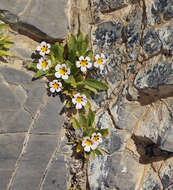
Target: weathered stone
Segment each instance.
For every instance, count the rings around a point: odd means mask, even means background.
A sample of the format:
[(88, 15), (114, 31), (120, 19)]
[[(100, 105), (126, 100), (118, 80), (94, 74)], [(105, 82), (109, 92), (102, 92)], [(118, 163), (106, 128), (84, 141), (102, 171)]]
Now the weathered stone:
[(0, 9), (3, 10), (7, 10), (11, 12), (12, 13), (17, 15), (23, 11), (27, 3), (27, 0), (14, 1), (12, 0), (1, 0), (0, 5)]
[(60, 113), (62, 109), (63, 105), (60, 101), (60, 99), (57, 95), (56, 97), (49, 97), (45, 106), (41, 109), (39, 118), (38, 119), (34, 124), (31, 133), (58, 133), (60, 130), (63, 124), (63, 116), (60, 115)]
[(162, 46), (162, 44), (159, 38), (157, 33), (154, 30), (150, 29), (146, 29), (144, 33), (143, 40), (143, 44), (145, 52), (149, 55), (152, 55), (157, 53), (161, 50)]
[(42, 190), (61, 190), (70, 189), (68, 188), (69, 178), (69, 162), (70, 161), (66, 160), (65, 156), (64, 156), (57, 154), (56, 154), (47, 172), (47, 176), (46, 174), (44, 182), (42, 186)]
[(173, 22), (170, 22), (166, 24), (162, 27), (157, 30), (157, 32), (159, 36), (159, 38), (162, 42), (164, 49), (169, 50), (171, 50), (172, 52), (173, 48)]
[(0, 112), (5, 111), (19, 109), (20, 107), (20, 103), (16, 97), (15, 96), (12, 89), (8, 86), (5, 84), (1, 83), (0, 86)]
[[(172, 159), (171, 159), (166, 162), (165, 163), (163, 167), (162, 167), (160, 172), (160, 176), (164, 189), (167, 189), (171, 184), (172, 186), (173, 176), (173, 168)], [(169, 189), (167, 190), (169, 190), (173, 189), (171, 188)]]
[(153, 59), (149, 66), (147, 66), (140, 70), (137, 75), (134, 82), (135, 86), (141, 91), (148, 94), (149, 95), (159, 97), (157, 96), (162, 97), (169, 96), (173, 91), (172, 82), (173, 84), (173, 66), (171, 62), (160, 61), (157, 63), (155, 63), (156, 59)]
[(113, 102), (111, 103), (110, 108), (111, 113), (116, 124), (118, 128), (123, 129), (125, 129), (129, 131), (133, 131), (132, 130), (135, 126), (138, 121), (138, 120), (143, 114), (145, 110), (145, 107), (140, 106), (140, 104), (136, 102), (131, 102), (126, 99), (119, 96), (119, 98)]
[(143, 180), (142, 186), (141, 186), (140, 190), (158, 190), (162, 189), (162, 185), (160, 181), (158, 176), (153, 172), (152, 171), (148, 171)]
[(2, 172), (3, 174), (3, 170), (13, 170), (15, 166), (17, 160), (22, 150), (24, 139), (24, 137), (26, 136), (17, 134), (13, 135), (2, 135), (1, 133), (0, 138), (0, 145), (1, 143), (0, 150), (0, 173)]
[(137, 189), (138, 182), (140, 179), (142, 175), (143, 169), (144, 166), (140, 165), (137, 160), (136, 160), (132, 154), (127, 151), (124, 153), (118, 168), (117, 175), (114, 180), (116, 181), (116, 187), (117, 185), (118, 189), (125, 190), (132, 190)]
[(122, 153), (117, 153), (110, 156), (105, 156), (107, 155), (102, 156), (98, 156), (95, 160), (90, 160), (88, 166), (88, 174), (89, 182), (91, 190), (99, 190), (97, 189), (104, 190), (115, 190), (115, 188), (117, 185), (117, 181), (115, 181), (115, 177), (117, 174), (119, 166)]
[(100, 48), (100, 49), (104, 48), (108, 48), (114, 45), (115, 45), (115, 43), (121, 39), (122, 24), (119, 22), (114, 22), (116, 23), (110, 22), (105, 22), (98, 25), (93, 33), (94, 37), (94, 41), (93, 44), (97, 49)]
[(114, 152), (121, 151), (124, 149), (125, 143), (130, 137), (130, 135), (125, 133), (120, 130), (116, 129), (112, 121), (110, 116), (109, 116), (108, 112), (102, 111), (98, 113), (97, 112), (96, 119), (96, 125), (98, 129), (103, 129), (107, 128), (109, 130), (109, 134), (104, 141), (100, 146), (102, 148), (108, 152), (109, 154), (113, 154)]
[(3, 133), (9, 132), (9, 133), (26, 132), (27, 132), (29, 128), (31, 123), (32, 123), (32, 118), (31, 114), (27, 112), (27, 111), (23, 109), (19, 109), (19, 110), (8, 111), (4, 111), (0, 112), (0, 121), (1, 119), (0, 126), (0, 132)]
[[(68, 32), (69, 23), (68, 20), (68, 0), (60, 0), (58, 1), (52, 0), (48, 2), (36, 1), (29, 1), (27, 4), (25, 0), (23, 0), (21, 4), (17, 1), (2, 1), (0, 4), (2, 16), (2, 20), (11, 24), (15, 24), (16, 29), (28, 35), (38, 39), (41, 40), (45, 40), (56, 39), (61, 40), (65, 38)], [(15, 16), (17, 16), (15, 20), (11, 18)]]
[(150, 0), (152, 1), (147, 1), (146, 6), (147, 17), (148, 23), (152, 25), (156, 24), (160, 24), (162, 21), (162, 17), (164, 20), (168, 20), (172, 18), (173, 18), (173, 1), (171, 0)]
[(30, 190), (37, 189), (39, 186), (42, 177), (49, 161), (57, 145), (57, 137), (55, 136), (50, 136), (42, 135), (44, 136), (36, 135), (32, 135), (30, 138), (24, 154), (23, 155), (20, 162), (19, 163), (18, 168), (15, 174), (14, 178), (10, 187), (10, 190), (24, 190), (22, 189)]
[(12, 170), (1, 170), (0, 173), (0, 189), (2, 190), (6, 190), (8, 182), (9, 182), (11, 174), (12, 174)]

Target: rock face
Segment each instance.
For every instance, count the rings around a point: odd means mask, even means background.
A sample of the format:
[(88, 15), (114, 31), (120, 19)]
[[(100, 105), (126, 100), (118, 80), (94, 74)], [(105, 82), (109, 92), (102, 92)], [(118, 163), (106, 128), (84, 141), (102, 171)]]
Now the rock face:
[[(173, 46), (173, 0), (96, 0), (88, 1), (84, 0), (34, 1), (21, 0), (19, 1), (1, 0), (0, 4), (3, 20), (11, 24), (13, 28), (22, 33), (29, 34), (33, 38), (48, 40), (64, 39), (68, 31), (68, 27), (76, 34), (81, 31), (90, 35), (90, 43), (95, 54), (104, 53), (107, 59), (106, 67), (95, 76), (108, 84), (109, 88), (107, 92), (103, 92), (92, 96), (92, 106), (96, 113), (95, 125), (100, 129), (108, 128), (109, 135), (100, 146), (105, 154), (89, 161), (87, 169), (88, 178), (87, 183), (82, 163), (78, 160), (71, 161), (71, 149), (68, 145), (62, 127), (63, 117), (58, 114), (63, 106), (59, 99), (47, 98), (43, 80), (31, 82), (31, 75), (20, 66), (31, 59), (31, 53), (38, 44), (30, 39), (17, 33), (9, 33), (15, 43), (10, 50), (16, 57), (8, 59), (8, 63), (3, 63), (0, 67), (0, 146), (0, 172), (0, 189), (15, 190), (31, 189), (52, 190), (68, 189), (72, 183), (79, 178), (80, 182), (84, 184), (81, 189), (88, 190), (173, 190), (173, 60), (172, 56)], [(71, 13), (72, 17), (68, 20), (69, 7), (71, 7)]]
[[(107, 97), (101, 94), (97, 99), (93, 98), (96, 103), (96, 108), (103, 110), (96, 113), (97, 117), (96, 124), (98, 128), (109, 128), (109, 135), (102, 145), (102, 147), (108, 154), (91, 161), (88, 167), (89, 182), (91, 190), (151, 190), (172, 189), (172, 175), (173, 151), (172, 147), (173, 143), (172, 139), (173, 135), (172, 129), (173, 121), (173, 97), (173, 88), (172, 37), (173, 33), (172, 24), (172, 13), (173, 1), (152, 0), (138, 1), (102, 1), (96, 0), (92, 2), (91, 8), (94, 25), (91, 32), (93, 49), (95, 53), (104, 52), (107, 58), (107, 63), (103, 72), (99, 75), (100, 79), (106, 80), (110, 88)], [(103, 100), (99, 105), (98, 100)]]
[(64, 39), (67, 35), (69, 28), (68, 14), (69, 10), (69, 0), (60, 0), (56, 1), (56, 0), (45, 1), (39, 0), (37, 1), (33, 0), (29, 1), (25, 0), (18, 1), (2, 0), (0, 3), (0, 13), (2, 16), (3, 21), (4, 21), (10, 24), (14, 27), (19, 31), (23, 33), (27, 34), (40, 40), (49, 40), (53, 39), (60, 40)]

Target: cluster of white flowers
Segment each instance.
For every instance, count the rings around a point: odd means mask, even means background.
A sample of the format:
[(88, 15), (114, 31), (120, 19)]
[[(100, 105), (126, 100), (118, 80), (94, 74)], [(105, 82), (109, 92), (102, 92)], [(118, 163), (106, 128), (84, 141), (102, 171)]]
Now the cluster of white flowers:
[[(81, 56), (80, 58), (79, 56), (79, 61), (76, 62), (76, 63), (77, 68), (80, 68), (83, 73), (85, 73), (87, 70), (88, 69), (92, 67), (92, 63), (90, 62), (90, 58), (88, 57)], [(99, 68), (101, 69), (99, 70), (103, 70), (104, 69), (104, 65), (106, 61), (105, 55), (102, 53), (100, 54), (102, 55), (96, 54), (95, 58), (94, 67)]]
[(44, 41), (36, 48), (36, 49), (42, 57), (39, 59), (39, 63), (37, 65), (37, 69), (45, 71), (48, 70), (51, 65), (51, 61), (46, 59), (46, 57), (44, 57), (50, 53), (50, 46), (51, 48), (50, 44), (49, 44)]
[(91, 137), (92, 138), (88, 137), (89, 136), (83, 138), (82, 145), (84, 147), (84, 151), (89, 152), (91, 151), (89, 150), (95, 150), (100, 143), (102, 143), (103, 139), (102, 141), (102, 135), (99, 133), (93, 133)]
[[(51, 65), (51, 60), (49, 60), (45, 57), (50, 53), (50, 48), (51, 48), (50, 44), (47, 43), (43, 41), (36, 49), (42, 57), (39, 59), (39, 63), (37, 65), (37, 69), (45, 71), (49, 69)], [(70, 68), (67, 67), (66, 64), (57, 64), (55, 68), (55, 77), (59, 79), (62, 78), (63, 80), (67, 80), (69, 78), (70, 72), (71, 74)], [(92, 63), (90, 62), (90, 58), (88, 57), (81, 56), (80, 58), (79, 56), (79, 61), (76, 62), (76, 67), (81, 69), (80, 70), (84, 73), (86, 73), (87, 69), (89, 69), (92, 67)], [(74, 96), (72, 99), (73, 104), (75, 105), (76, 109), (80, 109), (87, 104), (87, 99), (86, 95), (78, 93), (74, 95)], [(96, 54), (95, 59), (95, 61), (93, 65), (97, 68), (99, 68), (102, 70), (106, 61), (105, 57), (103, 53), (100, 54), (102, 55)], [(57, 80), (53, 80), (53, 81), (49, 83), (50, 90), (52, 93), (59, 92), (60, 92), (62, 88), (62, 84), (61, 82)]]

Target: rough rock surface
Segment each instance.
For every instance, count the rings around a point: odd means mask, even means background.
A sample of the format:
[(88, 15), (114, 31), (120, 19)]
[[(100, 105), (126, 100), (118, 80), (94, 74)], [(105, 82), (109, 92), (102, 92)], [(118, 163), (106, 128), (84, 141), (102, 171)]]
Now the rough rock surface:
[(17, 30), (24, 33), (34, 37), (37, 39), (42, 40), (50, 40), (52, 39), (61, 40), (66, 38), (69, 28), (69, 22), (68, 18), (69, 8), (69, 0), (51, 0), (47, 1), (37, 0), (38, 1), (32, 0), (22, 0), (20, 1), (16, 0), (10, 1), (12, 0), (1, 0), (0, 3), (0, 13), (2, 16), (3, 21), (4, 21), (10, 24)]
[[(82, 170), (82, 163), (77, 160), (71, 161), (71, 149), (68, 145), (62, 128), (63, 118), (56, 114), (62, 105), (59, 99), (47, 98), (44, 86), (44, 80), (31, 82), (31, 75), (20, 66), (30, 59), (32, 52), (38, 44), (25, 36), (20, 35), (11, 30), (10, 35), (15, 42), (11, 50), (16, 57), (7, 59), (8, 63), (0, 63), (0, 146), (0, 172), (0, 189), (15, 190), (31, 189), (50, 190), (68, 189), (70, 185), (74, 181), (73, 177), (81, 182), (83, 190), (173, 190), (173, 86), (173, 62), (172, 58), (173, 42), (173, 0), (102, 0), (82, 1), (71, 0), (71, 16), (69, 20), (71, 32), (76, 34), (80, 31), (90, 36), (90, 44), (95, 54), (103, 52), (106, 56), (107, 62), (103, 71), (98, 73), (96, 77), (106, 81), (109, 87), (108, 92), (102, 92), (92, 97), (92, 105), (96, 112), (96, 118), (95, 125), (99, 128), (109, 128), (109, 134), (101, 146), (105, 154), (89, 161), (87, 171)], [(6, 9), (11, 12), (3, 12), (9, 23), (20, 29), (21, 20), (35, 23), (31, 15), (27, 16), (31, 10), (34, 16), (43, 13), (35, 10), (44, 4), (36, 2), (22, 0), (19, 4), (14, 4), (10, 1), (3, 1), (2, 9)], [(44, 33), (36, 32), (37, 36), (48, 38), (43, 33), (57, 39), (60, 31), (47, 31), (48, 27), (41, 24), (39, 29)], [(54, 25), (68, 23), (60, 18), (60, 23), (53, 21)], [(52, 13), (43, 16), (46, 20), (51, 18)], [(28, 25), (23, 25), (27, 31), (29, 31)], [(58, 16), (58, 12), (52, 16)], [(57, 108), (56, 103), (61, 106)], [(63, 1), (66, 5), (68, 1)], [(35, 4), (34, 9), (30, 9)], [(86, 181), (86, 172), (88, 177)]]

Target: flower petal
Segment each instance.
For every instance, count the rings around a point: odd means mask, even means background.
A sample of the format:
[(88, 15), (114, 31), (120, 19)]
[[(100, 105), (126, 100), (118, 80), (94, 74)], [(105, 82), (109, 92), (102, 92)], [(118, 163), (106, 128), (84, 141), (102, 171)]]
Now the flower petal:
[(81, 67), (81, 71), (84, 72), (86, 72), (87, 68), (86, 70), (86, 67)]
[(58, 72), (61, 67), (60, 63), (59, 65), (58, 63), (55, 68), (56, 72), (57, 70)]
[(40, 45), (42, 47), (43, 46), (47, 46), (47, 43), (44, 41), (42, 41)]
[(82, 56), (80, 57), (79, 58), (80, 61), (84, 60), (84, 57)]
[(62, 75), (62, 79), (66, 80), (67, 78), (68, 80), (68, 75)]
[(38, 53), (42, 56), (46, 55), (45, 54), (45, 53), (41, 51)]
[(72, 103), (75, 104), (77, 103), (76, 98), (72, 98)]
[(97, 61), (100, 57), (100, 55), (98, 54), (96, 54), (95, 58)]
[(91, 68), (92, 67), (92, 63), (90, 62), (89, 63), (88, 61), (87, 68)]
[(50, 88), (50, 90), (53, 94), (55, 91), (55, 90), (52, 86), (52, 88)]
[(81, 109), (82, 108), (82, 104), (78, 103), (76, 105), (76, 109)]
[(49, 44), (47, 44), (47, 47), (50, 48), (52, 46)]
[(94, 150), (96, 149), (98, 145), (96, 145), (98, 144), (94, 142), (91, 146), (91, 149)]
[(56, 72), (55, 75), (56, 78), (61, 78), (61, 74), (58, 72)]
[(90, 147), (89, 146), (85, 146), (84, 149), (86, 152), (90, 152)]
[(87, 60), (89, 62), (91, 60), (89, 59), (91, 58), (87, 57), (84, 59)]
[(37, 64), (37, 69), (40, 69), (38, 70), (42, 69), (42, 66), (40, 64)]
[(99, 66), (97, 62), (94, 62), (94, 65), (97, 69)]
[(77, 60), (76, 65), (78, 69), (81, 65), (80, 66), (80, 61), (78, 61)]

